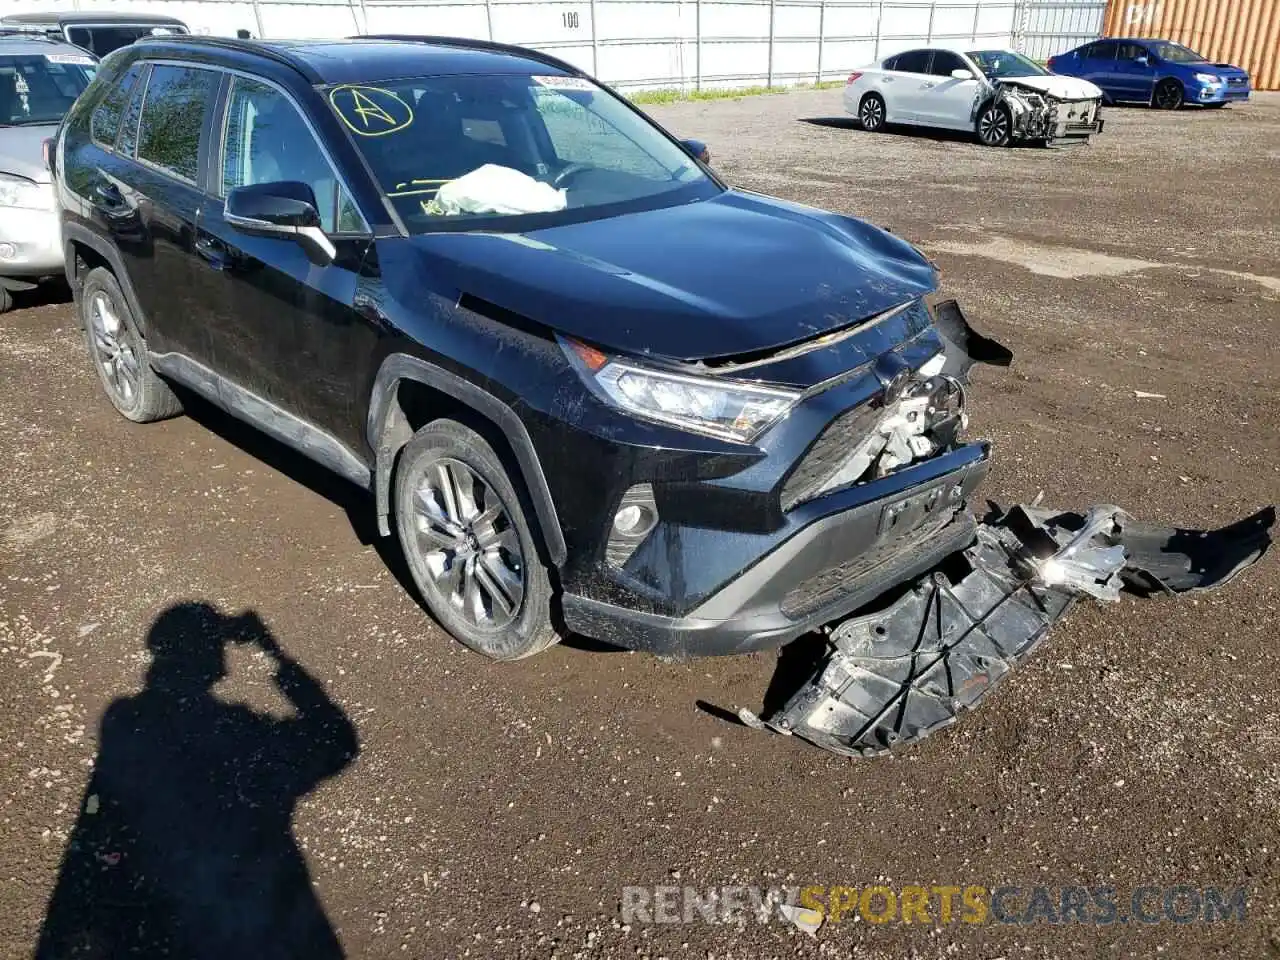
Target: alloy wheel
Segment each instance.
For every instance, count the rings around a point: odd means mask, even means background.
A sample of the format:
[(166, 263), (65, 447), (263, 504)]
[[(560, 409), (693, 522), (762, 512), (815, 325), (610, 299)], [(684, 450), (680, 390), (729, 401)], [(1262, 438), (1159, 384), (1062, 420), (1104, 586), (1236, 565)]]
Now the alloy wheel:
[(518, 616), (525, 589), (524, 561), (518, 534), (507, 510), (492, 487), (465, 463), (452, 458), (441, 458), (431, 463), (414, 493), (414, 527), (429, 578), (442, 597), (475, 626), (487, 629), (503, 629)]
[(861, 104), (860, 121), (865, 129), (874, 130), (880, 127), (884, 118), (884, 108), (882, 102), (875, 97), (869, 97)]
[(1180, 86), (1175, 83), (1166, 82), (1159, 85), (1155, 90), (1156, 103), (1159, 108), (1169, 110), (1177, 109), (1182, 103), (1183, 95)]
[(1005, 111), (998, 107), (993, 106), (984, 111), (979, 120), (979, 136), (985, 145), (1000, 145), (1007, 140), (1009, 133), (1009, 118)]
[(139, 360), (127, 331), (109, 296), (103, 292), (96, 292), (90, 302), (90, 324), (93, 344), (107, 384), (121, 408), (130, 408), (138, 395), (140, 375)]

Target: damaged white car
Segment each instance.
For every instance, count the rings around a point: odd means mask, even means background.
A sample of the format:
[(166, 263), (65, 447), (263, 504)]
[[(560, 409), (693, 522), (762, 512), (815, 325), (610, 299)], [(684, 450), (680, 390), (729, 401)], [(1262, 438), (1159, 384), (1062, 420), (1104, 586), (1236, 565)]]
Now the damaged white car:
[(1016, 140), (1039, 142), (1085, 142), (1104, 127), (1100, 112), (1103, 91), (1088, 81), (1050, 73), (1022, 55), (1006, 50), (959, 51), (941, 48), (922, 48), (897, 54), (850, 74), (844, 92), (844, 107), (868, 131), (882, 130), (889, 123), (915, 124), (974, 133), (981, 142), (990, 146), (1005, 146)]

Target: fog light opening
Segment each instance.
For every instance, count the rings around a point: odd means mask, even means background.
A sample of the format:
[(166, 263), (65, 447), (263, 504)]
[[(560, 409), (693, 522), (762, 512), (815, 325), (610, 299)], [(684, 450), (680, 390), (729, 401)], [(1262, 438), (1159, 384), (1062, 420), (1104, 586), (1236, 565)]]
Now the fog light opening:
[(17, 249), (13, 244), (5, 242), (0, 242), (0, 260), (10, 260), (15, 258), (17, 254)]
[(645, 505), (634, 503), (630, 503), (621, 507), (614, 516), (614, 529), (619, 533), (629, 537), (636, 537), (648, 532), (656, 522), (657, 516)]

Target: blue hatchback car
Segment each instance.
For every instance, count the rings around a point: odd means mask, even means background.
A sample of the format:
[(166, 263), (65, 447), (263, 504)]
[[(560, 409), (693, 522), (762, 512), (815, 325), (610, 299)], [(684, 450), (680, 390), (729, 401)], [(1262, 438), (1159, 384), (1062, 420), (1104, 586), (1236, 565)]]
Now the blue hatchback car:
[(1106, 38), (1049, 58), (1047, 67), (1055, 73), (1083, 78), (1100, 87), (1110, 102), (1124, 101), (1150, 103), (1160, 108), (1174, 110), (1190, 102), (1219, 108), (1230, 102), (1248, 100), (1251, 90), (1249, 74), (1241, 68), (1230, 64), (1213, 63), (1189, 48), (1173, 41), (1144, 38)]

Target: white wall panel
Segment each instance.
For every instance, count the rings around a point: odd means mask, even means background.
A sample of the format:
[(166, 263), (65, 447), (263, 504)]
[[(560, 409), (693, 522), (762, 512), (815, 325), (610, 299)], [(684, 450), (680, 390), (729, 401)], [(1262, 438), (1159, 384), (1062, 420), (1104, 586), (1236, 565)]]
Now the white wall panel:
[(0, 0), (4, 12), (59, 9), (154, 12), (178, 16), (196, 32), (232, 36), (239, 28), (270, 37), (340, 37), (362, 32), (454, 35), (532, 46), (560, 57), (619, 87), (714, 87), (808, 82), (818, 77), (820, 45), (823, 79), (841, 78), (856, 67), (927, 42), (993, 48), (1020, 45), (1031, 55), (1042, 58), (1085, 41), (1101, 32), (1104, 0), (614, 0), (268, 0), (25, 0)]

